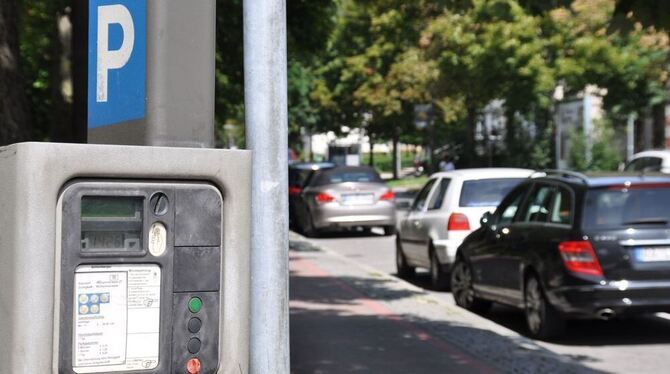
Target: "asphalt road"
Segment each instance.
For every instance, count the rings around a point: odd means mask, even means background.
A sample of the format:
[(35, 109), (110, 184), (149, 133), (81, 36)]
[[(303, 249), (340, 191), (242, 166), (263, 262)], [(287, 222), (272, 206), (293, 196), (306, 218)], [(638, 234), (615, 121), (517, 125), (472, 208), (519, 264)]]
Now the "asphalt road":
[[(661, 314), (652, 316), (610, 321), (570, 321), (565, 338), (551, 343), (537, 341), (533, 342), (540, 348), (577, 362), (585, 368), (592, 369), (596, 372), (617, 373), (670, 373), (670, 314)], [(395, 275), (394, 249), (394, 237), (385, 237), (373, 231), (373, 234), (353, 233), (336, 233), (324, 235), (317, 239), (308, 239), (314, 244), (363, 266), (391, 275)], [(522, 312), (502, 306), (496, 306), (488, 313), (481, 316), (478, 328), (498, 331), (509, 330), (512, 335), (523, 336), (526, 332)], [(438, 292), (430, 290), (428, 273), (419, 271), (412, 283), (424, 290), (427, 295), (443, 304), (454, 305), (450, 292)], [(417, 303), (416, 308), (425, 308), (429, 303)]]

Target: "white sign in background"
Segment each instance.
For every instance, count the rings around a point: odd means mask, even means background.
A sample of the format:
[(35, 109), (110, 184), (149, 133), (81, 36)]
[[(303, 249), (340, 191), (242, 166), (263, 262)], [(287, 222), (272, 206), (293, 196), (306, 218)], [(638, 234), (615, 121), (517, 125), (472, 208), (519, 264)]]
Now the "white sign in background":
[(81, 266), (75, 271), (73, 361), (73, 370), (77, 373), (97, 373), (152, 369), (158, 366), (159, 352), (161, 273), (159, 265), (109, 265)]

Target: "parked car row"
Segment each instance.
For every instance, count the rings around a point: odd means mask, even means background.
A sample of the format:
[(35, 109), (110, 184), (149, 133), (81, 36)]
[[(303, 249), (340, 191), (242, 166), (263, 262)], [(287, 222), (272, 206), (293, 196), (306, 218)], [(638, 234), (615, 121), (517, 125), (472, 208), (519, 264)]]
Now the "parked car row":
[[(416, 267), (429, 268), (434, 287), (443, 288), (450, 284), (456, 304), (473, 311), (484, 312), (495, 302), (523, 309), (530, 336), (546, 339), (560, 335), (567, 319), (610, 319), (617, 316), (670, 311), (670, 208), (670, 175), (636, 175), (590, 176), (562, 171), (538, 173), (515, 169), (495, 170), (477, 169), (434, 174), (415, 199), (409, 214), (401, 223), (397, 239), (396, 261), (399, 276), (412, 276)], [(473, 218), (480, 213), (481, 219)]]

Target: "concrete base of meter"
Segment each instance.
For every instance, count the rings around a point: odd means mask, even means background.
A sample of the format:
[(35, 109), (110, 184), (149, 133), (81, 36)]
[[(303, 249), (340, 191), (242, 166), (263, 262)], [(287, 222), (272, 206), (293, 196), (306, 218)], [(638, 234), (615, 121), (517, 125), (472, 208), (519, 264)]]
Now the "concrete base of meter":
[[(73, 303), (63, 299), (64, 292), (59, 281), (66, 274), (61, 274), (61, 259), (56, 251), (62, 239), (57, 202), (65, 187), (78, 180), (95, 180), (111, 182), (136, 181), (163, 182), (204, 182), (215, 186), (223, 196), (220, 274), (220, 294), (212, 299), (205, 291), (199, 299), (205, 306), (219, 302), (219, 314), (186, 324), (176, 333), (188, 337), (200, 335), (192, 332), (218, 319), (218, 365), (214, 373), (247, 373), (249, 352), (250, 186), (251, 153), (247, 151), (154, 147), (41, 143), (22, 143), (0, 148), (0, 306), (0, 336), (4, 340), (0, 350), (0, 360), (3, 364), (2, 373), (59, 373), (59, 338), (64, 327), (59, 314), (63, 303)], [(184, 361), (184, 373), (194, 356), (189, 352), (210, 347), (201, 341), (180, 339), (184, 349), (172, 347), (172, 355)], [(195, 284), (197, 288), (210, 289), (211, 285), (198, 283), (187, 276), (180, 275), (175, 288), (178, 292), (182, 284)], [(196, 307), (198, 303), (178, 299), (194, 296), (183, 293), (162, 304), (175, 303)], [(81, 306), (96, 310), (103, 307), (88, 301)], [(170, 326), (161, 326), (160, 334), (174, 333)], [(186, 320), (186, 308), (172, 314)], [(179, 261), (197, 261), (187, 256)], [(114, 256), (105, 263), (115, 265)], [(128, 244), (132, 248), (136, 243), (131, 238)], [(96, 279), (96, 274), (85, 276)], [(133, 261), (122, 260), (128, 265)], [(102, 297), (94, 292), (96, 299)], [(160, 339), (173, 340), (166, 336)]]

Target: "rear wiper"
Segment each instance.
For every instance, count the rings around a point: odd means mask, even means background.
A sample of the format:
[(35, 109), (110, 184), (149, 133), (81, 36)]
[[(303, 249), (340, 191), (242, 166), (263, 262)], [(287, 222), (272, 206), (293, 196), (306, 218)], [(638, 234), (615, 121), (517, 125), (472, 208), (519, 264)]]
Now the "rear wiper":
[(663, 217), (649, 217), (647, 218), (640, 218), (635, 220), (627, 221), (622, 224), (626, 225), (647, 224), (666, 224), (668, 223), (668, 219)]

